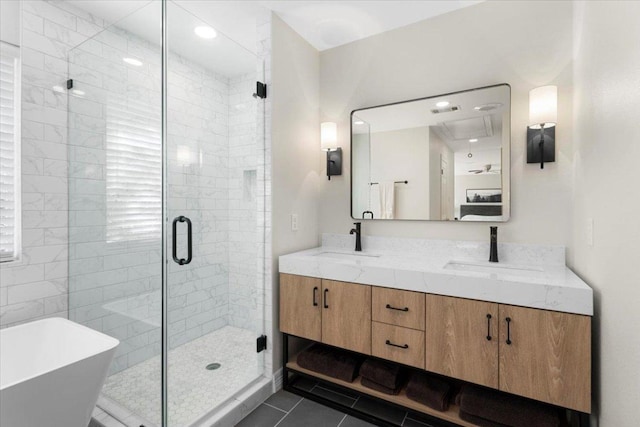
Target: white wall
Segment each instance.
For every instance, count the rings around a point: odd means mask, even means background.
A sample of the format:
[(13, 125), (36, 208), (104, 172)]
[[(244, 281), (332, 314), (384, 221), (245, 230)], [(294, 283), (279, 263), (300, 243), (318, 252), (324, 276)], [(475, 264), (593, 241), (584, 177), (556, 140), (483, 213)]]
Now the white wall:
[[(427, 126), (414, 128), (371, 133), (371, 167), (371, 182), (409, 181), (408, 184), (395, 184), (394, 217), (400, 219), (429, 218), (429, 130)], [(376, 218), (380, 218), (380, 206), (371, 206)], [(369, 189), (373, 192), (380, 192), (380, 187), (375, 185)], [(372, 196), (372, 200), (380, 200)]]
[(20, 45), (20, 1), (8, 1), (0, 1), (0, 40), (17, 46)]
[[(320, 207), (320, 232), (345, 233), (351, 228), (349, 205), (349, 113), (355, 109), (505, 82), (510, 84), (512, 89), (511, 179), (513, 192), (511, 220), (500, 227), (500, 240), (508, 242), (566, 244), (570, 243), (571, 227), (572, 126), (571, 121), (572, 28), (572, 7), (570, 2), (486, 2), (322, 52), (320, 77), (321, 121), (337, 121), (339, 144), (345, 152), (343, 176), (333, 178), (330, 182), (322, 181)], [(544, 84), (556, 84), (559, 88), (559, 124), (557, 128), (557, 161), (541, 170), (534, 165), (526, 165), (525, 144), (528, 115), (528, 90)], [(374, 222), (365, 223), (363, 229), (365, 234), (476, 240), (488, 240), (488, 226), (481, 224), (426, 222)]]
[[(429, 188), (429, 206), (431, 219), (437, 219), (446, 218), (453, 219), (454, 181), (453, 179), (455, 170), (454, 153), (448, 146), (430, 126), (429, 129)], [(443, 160), (447, 165), (446, 171), (442, 166)], [(442, 183), (446, 182), (446, 186)]]
[(364, 211), (370, 210), (371, 197), (370, 174), (371, 167), (370, 156), (371, 147), (370, 146), (370, 136), (368, 132), (366, 133), (354, 134), (353, 141), (353, 148), (355, 153), (353, 157), (353, 163), (352, 167), (354, 172), (353, 177), (353, 185), (354, 191), (352, 204), (353, 216), (360, 219)]
[[(278, 256), (299, 250), (314, 247), (319, 244), (318, 222), (318, 183), (327, 179), (321, 173), (321, 154), (319, 136), (319, 52), (303, 39), (278, 17), (274, 15), (272, 21), (272, 110), (272, 166), (273, 210), (272, 214), (273, 228), (273, 283), (278, 284)], [(275, 361), (279, 361), (281, 356), (280, 335), (275, 321), (272, 347)], [(278, 297), (278, 286), (273, 287), (273, 314), (277, 319)], [(297, 213), (299, 218), (299, 231), (291, 231), (291, 213)], [(273, 368), (277, 370), (281, 367), (276, 363)]]
[[(599, 426), (633, 427), (639, 424), (637, 412), (640, 394), (640, 272), (638, 265), (640, 258), (640, 226), (637, 221), (640, 210), (638, 163), (640, 156), (640, 129), (638, 122), (640, 105), (640, 2), (585, 1), (576, 4), (574, 97), (576, 138), (574, 159), (573, 268), (595, 291), (593, 383), (595, 410), (599, 415)], [(588, 243), (586, 229), (591, 219), (594, 227), (593, 246)]]

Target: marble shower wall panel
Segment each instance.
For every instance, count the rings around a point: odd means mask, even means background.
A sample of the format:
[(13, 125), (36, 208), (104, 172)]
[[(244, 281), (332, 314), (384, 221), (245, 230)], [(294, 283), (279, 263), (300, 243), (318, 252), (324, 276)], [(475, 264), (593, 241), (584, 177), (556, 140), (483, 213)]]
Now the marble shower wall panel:
[[(69, 76), (75, 83), (69, 94), (68, 148), (69, 158), (69, 318), (119, 339), (121, 343), (111, 366), (111, 373), (125, 369), (160, 353), (162, 236), (161, 231), (162, 152), (161, 147), (161, 52), (159, 47), (116, 26), (112, 26), (69, 52)], [(131, 223), (142, 218), (130, 217), (135, 205), (144, 208), (148, 212), (144, 231), (141, 222), (130, 228)], [(131, 57), (138, 59), (143, 64), (135, 67), (122, 60)], [(143, 152), (146, 162), (140, 162), (139, 154)]]
[[(229, 177), (229, 112), (228, 105), (229, 79), (213, 72), (176, 55), (170, 55), (168, 63), (168, 157), (169, 171), (168, 210), (170, 219), (183, 215), (191, 219), (193, 226), (193, 262), (184, 266), (169, 262), (169, 292), (171, 308), (169, 314), (169, 323), (173, 331), (181, 331), (170, 336), (170, 348), (192, 340), (228, 324), (229, 293), (228, 276), (229, 203), (228, 199)], [(186, 226), (180, 226), (178, 236), (178, 253), (181, 258), (186, 257)]]
[(21, 1), (22, 9), (21, 25), (22, 29), (21, 55), (22, 59), (22, 151), (23, 251), (21, 261), (0, 264), (0, 328), (46, 317), (67, 317), (68, 295), (67, 261), (68, 255), (67, 198), (67, 96), (64, 88), (67, 72), (66, 56), (69, 49), (103, 29), (103, 20), (62, 2), (28, 1)]
[(256, 245), (257, 225), (257, 158), (256, 117), (260, 101), (256, 101), (251, 95), (255, 89), (256, 73), (252, 72), (231, 78), (229, 88), (229, 249), (229, 325), (258, 331), (258, 320), (261, 313), (257, 313), (259, 287), (257, 282), (258, 250)]

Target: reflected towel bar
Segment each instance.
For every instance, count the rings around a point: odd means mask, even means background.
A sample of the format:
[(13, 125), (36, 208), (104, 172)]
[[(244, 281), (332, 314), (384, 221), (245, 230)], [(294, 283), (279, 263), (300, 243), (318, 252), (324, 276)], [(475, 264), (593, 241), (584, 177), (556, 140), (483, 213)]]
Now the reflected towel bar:
[[(405, 181), (394, 181), (395, 184), (408, 184), (408, 180), (403, 180)], [(369, 185), (377, 185), (380, 183), (376, 182), (370, 182)]]

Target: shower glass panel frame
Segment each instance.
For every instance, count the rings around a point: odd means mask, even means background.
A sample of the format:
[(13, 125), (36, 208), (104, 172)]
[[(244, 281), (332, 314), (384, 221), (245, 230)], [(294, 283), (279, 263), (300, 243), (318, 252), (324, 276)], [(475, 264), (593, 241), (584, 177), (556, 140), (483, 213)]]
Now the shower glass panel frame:
[[(264, 81), (264, 62), (220, 32), (213, 40), (198, 39), (193, 26), (211, 26), (169, 0), (153, 0), (71, 50), (68, 57), (69, 78), (67, 89), (68, 112), (69, 212), (69, 318), (119, 339), (121, 343), (97, 405), (123, 422), (148, 427), (185, 427), (199, 424), (264, 375), (264, 352), (256, 354), (256, 339), (264, 333), (264, 224), (264, 100), (252, 97), (256, 81)], [(190, 224), (192, 245), (188, 245), (187, 224)]]

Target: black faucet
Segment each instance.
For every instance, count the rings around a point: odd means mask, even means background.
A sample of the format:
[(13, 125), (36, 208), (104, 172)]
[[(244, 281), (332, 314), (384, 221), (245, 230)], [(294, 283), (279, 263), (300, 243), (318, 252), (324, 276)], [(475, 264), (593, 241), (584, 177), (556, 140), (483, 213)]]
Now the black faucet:
[(497, 235), (498, 226), (493, 226), (491, 227), (490, 228), (490, 255), (489, 262), (493, 262), (497, 263), (498, 261)]
[(361, 223), (359, 222), (357, 222), (353, 224), (356, 225), (354, 226), (356, 227), (350, 230), (350, 234), (354, 234), (354, 232), (356, 236), (355, 245), (355, 251), (362, 251), (361, 242)]

